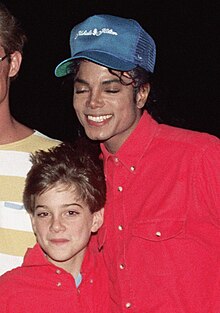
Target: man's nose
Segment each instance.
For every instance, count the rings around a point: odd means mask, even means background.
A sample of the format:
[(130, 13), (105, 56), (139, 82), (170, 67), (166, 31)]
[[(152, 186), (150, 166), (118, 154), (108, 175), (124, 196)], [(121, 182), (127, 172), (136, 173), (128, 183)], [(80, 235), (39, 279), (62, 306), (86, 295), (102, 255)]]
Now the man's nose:
[(90, 95), (90, 99), (89, 97), (87, 105), (91, 108), (94, 109), (99, 108), (103, 106), (103, 103), (100, 92), (96, 91), (93, 91)]

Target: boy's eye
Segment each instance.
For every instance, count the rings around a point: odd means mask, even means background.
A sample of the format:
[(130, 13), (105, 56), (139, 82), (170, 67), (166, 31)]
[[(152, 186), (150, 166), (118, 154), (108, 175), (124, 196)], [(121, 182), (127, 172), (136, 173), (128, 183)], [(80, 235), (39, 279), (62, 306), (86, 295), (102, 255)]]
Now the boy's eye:
[(43, 217), (48, 216), (48, 213), (46, 212), (41, 212), (37, 213), (38, 218), (39, 217)]
[(72, 216), (77, 215), (80, 213), (76, 211), (68, 211), (68, 215)]

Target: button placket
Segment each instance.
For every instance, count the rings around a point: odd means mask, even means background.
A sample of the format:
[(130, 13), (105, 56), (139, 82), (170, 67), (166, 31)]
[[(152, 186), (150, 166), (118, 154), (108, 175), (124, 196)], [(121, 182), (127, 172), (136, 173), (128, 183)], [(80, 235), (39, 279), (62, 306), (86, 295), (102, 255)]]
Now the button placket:
[[(55, 271), (56, 274), (59, 275), (61, 274), (61, 271), (58, 267)], [(61, 287), (62, 285), (61, 281), (58, 281), (56, 284), (57, 287)]]
[[(126, 165), (120, 162), (122, 160), (115, 160), (115, 172), (113, 186), (115, 186), (114, 190), (115, 196), (115, 201), (118, 201), (119, 204), (120, 202), (121, 210), (115, 214), (115, 224), (117, 232), (117, 237), (118, 241), (117, 243), (120, 252), (117, 259), (117, 270), (120, 282), (126, 282), (128, 279), (127, 274), (128, 276), (127, 268), (126, 253), (124, 244), (125, 240), (124, 236), (126, 236), (127, 228), (125, 223), (126, 217), (127, 212), (124, 212), (124, 204), (123, 204), (126, 199), (124, 199), (126, 191), (126, 187), (128, 180), (129, 182), (129, 177), (134, 176), (136, 168), (132, 165)], [(127, 291), (123, 296), (124, 310), (128, 310), (132, 311), (131, 307), (132, 307), (131, 299)], [(119, 166), (121, 167), (119, 171)]]

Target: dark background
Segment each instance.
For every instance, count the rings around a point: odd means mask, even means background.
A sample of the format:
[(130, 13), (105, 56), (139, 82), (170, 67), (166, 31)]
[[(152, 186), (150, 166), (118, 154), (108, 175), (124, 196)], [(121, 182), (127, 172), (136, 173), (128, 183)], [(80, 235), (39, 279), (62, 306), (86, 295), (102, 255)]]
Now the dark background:
[(90, 15), (103, 13), (136, 19), (153, 37), (157, 46), (157, 60), (155, 72), (155, 81), (157, 89), (157, 101), (155, 105), (158, 109), (159, 120), (168, 124), (200, 131), (205, 131), (220, 137), (220, 131), (219, 120), (220, 116), (219, 101), (219, 66), (218, 57), (219, 29), (217, 23), (219, 19), (219, 6), (218, 1), (207, 0), (193, 1), (170, 0), (120, 1), (65, 0), (61, 1), (41, 0), (8, 0), (2, 1), (20, 21), (27, 34), (28, 41), (25, 47), (22, 67), (18, 78), (11, 84), (11, 98), (12, 112), (18, 120), (33, 128), (37, 129), (52, 137), (64, 140), (73, 140), (77, 135), (78, 123), (72, 108), (71, 88), (60, 79), (54, 77), (54, 69), (59, 62), (70, 56), (69, 43), (69, 35), (73, 26)]

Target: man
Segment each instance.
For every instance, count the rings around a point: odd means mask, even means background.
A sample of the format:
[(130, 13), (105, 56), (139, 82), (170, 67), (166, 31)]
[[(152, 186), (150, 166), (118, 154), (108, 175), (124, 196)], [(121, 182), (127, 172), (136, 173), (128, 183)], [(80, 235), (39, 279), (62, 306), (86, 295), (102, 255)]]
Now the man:
[(4, 5), (0, 3), (0, 275), (8, 270), (21, 264), (25, 252), (28, 246), (32, 246), (35, 241), (28, 215), (26, 213), (22, 204), (22, 195), (24, 184), (24, 180), (31, 165), (29, 158), (29, 153), (39, 149), (45, 149), (58, 144), (58, 141), (49, 138), (40, 133), (29, 128), (19, 122), (11, 115), (9, 101), (9, 93), (11, 80), (15, 78), (18, 74), (22, 59), (23, 46), (26, 40), (26, 36), (16, 20)]
[(213, 136), (157, 123), (144, 108), (149, 98), (151, 77), (154, 70), (156, 51), (154, 40), (136, 21), (109, 15), (94, 15), (73, 28), (70, 37), (71, 57), (58, 65), (55, 71), (56, 76), (73, 75), (74, 83), (73, 104), (77, 115), (89, 138), (100, 141), (107, 184), (107, 201), (105, 207), (105, 226), (99, 233), (99, 243), (102, 248), (109, 273), (111, 304), (112, 312), (155, 313), (216, 313), (220, 312), (220, 276), (219, 271), (220, 249), (220, 140)]

